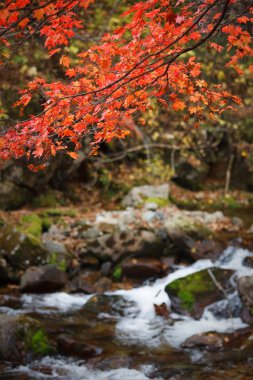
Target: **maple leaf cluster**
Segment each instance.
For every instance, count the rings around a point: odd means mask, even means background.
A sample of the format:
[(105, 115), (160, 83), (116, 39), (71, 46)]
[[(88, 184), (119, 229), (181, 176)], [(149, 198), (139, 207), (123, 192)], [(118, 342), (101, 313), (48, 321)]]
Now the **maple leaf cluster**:
[[(122, 15), (129, 21), (112, 33), (104, 35), (101, 42), (80, 53), (73, 63), (65, 52), (59, 61), (65, 71), (66, 80), (48, 83), (44, 78), (37, 78), (29, 83), (25, 89), (20, 92), (20, 100), (14, 105), (20, 107), (21, 116), (24, 109), (38, 93), (43, 93), (42, 112), (18, 123), (7, 131), (1, 139), (0, 157), (4, 160), (25, 155), (29, 158), (46, 159), (60, 150), (64, 150), (73, 158), (77, 158), (76, 151), (80, 148), (83, 137), (87, 135), (92, 136), (92, 146), (91, 153), (95, 154), (101, 142), (108, 142), (115, 138), (123, 138), (130, 133), (125, 121), (136, 117), (142, 124), (141, 114), (152, 108), (154, 100), (164, 106), (183, 113), (183, 117), (197, 127), (205, 117), (213, 118), (228, 109), (233, 109), (233, 104), (240, 104), (240, 99), (226, 91), (221, 84), (210, 84), (203, 78), (201, 62), (194, 51), (204, 44), (218, 54), (222, 53), (224, 57), (224, 66), (233, 68), (241, 75), (240, 61), (253, 55), (251, 31), (253, 18), (253, 6), (238, 7), (240, 0), (209, 0), (201, 1), (177, 0), (150, 0), (136, 3)], [(0, 37), (3, 44), (9, 44), (8, 32), (15, 32), (18, 40), (36, 31), (45, 39), (45, 46), (51, 55), (61, 50), (75, 34), (75, 29), (83, 27), (80, 17), (80, 9), (86, 9), (93, 0), (78, 1), (56, 0), (52, 1), (6, 0), (2, 7), (0, 19)]]

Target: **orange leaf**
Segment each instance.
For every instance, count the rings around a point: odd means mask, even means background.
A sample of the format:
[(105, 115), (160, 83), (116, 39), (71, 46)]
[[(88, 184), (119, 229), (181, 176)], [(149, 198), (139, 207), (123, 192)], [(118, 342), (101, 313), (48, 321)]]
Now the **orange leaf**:
[(78, 158), (78, 154), (75, 152), (67, 152), (67, 153), (71, 158), (76, 159)]

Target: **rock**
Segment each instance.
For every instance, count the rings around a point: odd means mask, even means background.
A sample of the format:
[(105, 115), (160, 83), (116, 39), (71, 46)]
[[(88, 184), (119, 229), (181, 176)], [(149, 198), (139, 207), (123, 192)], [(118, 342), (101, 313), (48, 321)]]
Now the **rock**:
[(53, 352), (53, 348), (49, 342), (48, 338), (41, 324), (36, 320), (24, 315), (15, 316), (5, 315), (0, 315), (0, 359), (1, 359), (13, 362), (23, 362), (31, 356), (35, 357), (38, 356), (45, 356)]
[(87, 294), (102, 293), (105, 291), (111, 290), (112, 286), (112, 280), (106, 277), (101, 277), (101, 273), (97, 271), (87, 271), (87, 270), (83, 273), (81, 273), (76, 277), (68, 284), (67, 289), (69, 291), (73, 293), (78, 292), (83, 292)]
[(51, 254), (53, 253), (58, 254), (67, 254), (67, 250), (64, 244), (56, 241), (50, 240), (46, 240), (44, 241), (43, 241), (45, 249)]
[(77, 356), (85, 360), (89, 359), (98, 355), (103, 351), (99, 348), (92, 345), (87, 344), (85, 341), (78, 336), (73, 336), (69, 334), (62, 334), (57, 337), (58, 351), (64, 354), (64, 355), (73, 356)]
[(0, 265), (0, 269), (4, 270), (7, 278), (12, 281), (18, 281), (22, 271), (33, 265), (38, 265), (47, 263), (48, 255), (42, 244), (40, 236), (41, 232), (41, 225), (37, 218), (32, 217), (29, 223), (19, 224), (15, 226), (11, 224), (7, 224), (0, 228), (0, 259), (2, 258)]
[(162, 263), (158, 260), (149, 258), (142, 259), (136, 258), (132, 258), (134, 259), (129, 259), (125, 261), (121, 264), (122, 275), (131, 278), (137, 279), (141, 279), (141, 280), (150, 278), (155, 277), (159, 277), (163, 275), (164, 273), (164, 268)]
[(132, 231), (122, 232), (117, 231), (112, 234), (105, 234), (97, 238), (86, 241), (86, 245), (80, 252), (80, 259), (84, 261), (86, 256), (93, 256), (102, 262), (111, 261), (109, 262), (117, 263), (123, 259), (124, 257), (146, 255), (153, 255), (157, 256), (157, 252), (161, 252), (166, 244), (151, 231), (141, 230), (141, 231), (136, 228)]
[(81, 237), (84, 239), (95, 239), (99, 237), (100, 235), (101, 237), (101, 232), (98, 228), (94, 227), (93, 227), (91, 228), (90, 228), (86, 230), (81, 232)]
[(112, 263), (109, 261), (104, 262), (101, 266), (101, 274), (104, 276), (109, 276), (111, 272), (112, 267)]
[(212, 268), (208, 269), (205, 269), (182, 278), (177, 279), (166, 286), (165, 290), (170, 298), (172, 305), (171, 304), (172, 309), (178, 313), (191, 316), (196, 319), (200, 319), (206, 306), (218, 301), (224, 299), (224, 294), (217, 286), (214, 281), (215, 280), (225, 291), (231, 287), (229, 280), (234, 271), (217, 268)]
[(59, 269), (63, 271), (65, 271), (70, 267), (72, 258), (70, 253), (67, 249), (63, 243), (56, 241), (47, 239), (43, 241), (43, 246), (48, 253), (48, 263), (54, 265)]
[(143, 186), (133, 187), (130, 191), (124, 198), (121, 204), (125, 207), (135, 207), (146, 202), (151, 203), (149, 202), (156, 203), (155, 200), (158, 200), (159, 204), (159, 200), (163, 200), (167, 202), (168, 202), (169, 192), (169, 184), (166, 183), (158, 186), (145, 185)]
[(42, 293), (53, 292), (62, 289), (66, 284), (68, 280), (66, 274), (52, 265), (47, 265), (40, 267), (32, 267), (28, 268), (23, 276), (22, 275), (21, 281), (20, 288), (22, 292), (38, 293)]
[(197, 334), (196, 334), (188, 338), (180, 347), (189, 349), (193, 348), (204, 348), (210, 350), (215, 350), (219, 349), (223, 347), (223, 336), (215, 332), (207, 332), (209, 333)]
[(209, 259), (214, 260), (218, 257), (222, 250), (222, 249), (219, 243), (214, 241), (210, 239), (206, 239), (198, 240), (193, 239), (187, 235), (182, 235), (180, 236), (173, 236), (172, 241), (172, 250), (173, 254), (182, 258), (182, 257), (196, 261), (200, 259)]
[(96, 295), (89, 299), (80, 311), (80, 314), (84, 316), (85, 318), (90, 320), (98, 318), (101, 319), (102, 317), (115, 320), (115, 317), (121, 317), (126, 316), (130, 307), (131, 307), (131, 316), (137, 316), (139, 310), (133, 310), (136, 305), (134, 301), (130, 301), (118, 295), (113, 295), (99, 294), (101, 295)]
[(248, 267), (253, 268), (253, 256), (248, 256), (244, 259), (243, 264), (244, 265)]
[(239, 278), (238, 283), (238, 290), (243, 304), (243, 308), (241, 316), (242, 320), (247, 323), (252, 324), (253, 324), (253, 275), (251, 276), (246, 276)]
[(209, 311), (218, 319), (222, 319), (239, 318), (241, 314), (242, 308), (242, 304), (239, 296), (236, 291), (236, 293), (230, 295), (225, 299), (217, 302), (209, 306), (208, 307), (208, 311)]

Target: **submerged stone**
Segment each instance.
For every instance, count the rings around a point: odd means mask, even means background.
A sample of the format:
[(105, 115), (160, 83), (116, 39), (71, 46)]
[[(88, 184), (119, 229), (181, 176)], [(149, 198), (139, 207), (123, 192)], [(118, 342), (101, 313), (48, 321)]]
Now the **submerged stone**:
[(225, 298), (223, 291), (227, 291), (231, 286), (229, 280), (234, 271), (217, 268), (208, 268), (194, 273), (182, 278), (177, 279), (166, 286), (165, 290), (172, 302), (172, 309), (180, 314), (189, 315), (196, 319), (200, 319), (206, 306)]

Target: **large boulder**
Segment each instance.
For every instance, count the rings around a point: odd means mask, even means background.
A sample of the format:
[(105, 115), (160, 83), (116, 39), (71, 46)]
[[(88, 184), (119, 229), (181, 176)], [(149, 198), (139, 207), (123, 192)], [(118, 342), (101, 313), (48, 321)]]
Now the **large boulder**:
[(225, 298), (224, 292), (231, 288), (230, 278), (234, 271), (217, 268), (208, 268), (178, 279), (173, 281), (166, 286), (165, 290), (171, 301), (171, 306), (174, 311), (178, 313), (191, 316), (196, 319), (200, 319), (206, 306)]
[(124, 198), (122, 202), (123, 206), (126, 207), (135, 207), (146, 202), (152, 202), (165, 205), (168, 203), (169, 193), (169, 185), (170, 184), (167, 183), (157, 186), (148, 185), (133, 187), (130, 191)]
[(48, 254), (43, 246), (41, 238), (42, 228), (42, 222), (36, 214), (29, 214), (21, 217), (19, 221), (15, 224), (6, 224), (0, 228), (0, 272), (3, 273), (2, 281), (6, 279), (17, 282), (25, 269), (33, 265), (40, 265), (46, 263), (48, 259)]
[(53, 265), (46, 265), (41, 267), (31, 267), (27, 269), (25, 273), (22, 277), (20, 287), (21, 291), (25, 292), (34, 293), (42, 293), (53, 292), (62, 289), (66, 284), (68, 280), (66, 273), (60, 270)]
[(137, 226), (135, 230), (121, 231), (116, 231), (112, 234), (106, 233), (96, 238), (85, 239), (85, 245), (80, 252), (80, 258), (82, 260), (91, 255), (99, 259), (100, 262), (111, 261), (117, 263), (126, 257), (137, 256), (143, 255), (148, 256), (157, 255), (157, 252), (162, 252), (164, 246), (164, 242), (152, 232), (147, 230), (139, 230)]
[(15, 316), (5, 315), (0, 315), (0, 359), (13, 362), (23, 362), (30, 358), (30, 357), (45, 356), (53, 352), (53, 348), (40, 322), (34, 319), (24, 315)]

